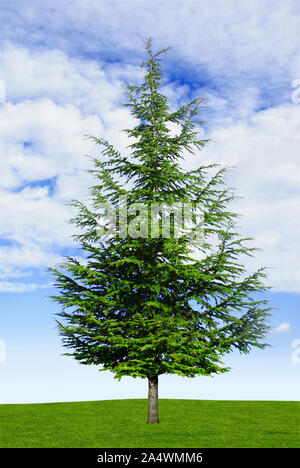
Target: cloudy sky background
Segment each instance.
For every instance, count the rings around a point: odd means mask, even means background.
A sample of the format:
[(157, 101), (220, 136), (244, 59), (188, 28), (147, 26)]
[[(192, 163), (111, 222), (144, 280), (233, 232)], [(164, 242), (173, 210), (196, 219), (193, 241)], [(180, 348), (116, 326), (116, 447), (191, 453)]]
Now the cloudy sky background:
[(299, 253), (300, 225), (299, 217), (300, 193), (299, 151), (300, 143), (300, 72), (300, 6), (296, 0), (280, 1), (253, 0), (249, 2), (194, 0), (110, 0), (14, 1), (0, 0), (0, 81), (0, 260), (0, 339), (7, 355), (0, 366), (0, 402), (22, 402), (144, 397), (146, 387), (144, 381), (127, 379), (118, 384), (109, 373), (97, 373), (95, 368), (80, 366), (64, 356), (55, 328), (53, 315), (58, 309), (47, 297), (52, 293), (51, 280), (43, 268), (57, 263), (63, 254), (73, 252), (72, 229), (67, 222), (72, 213), (65, 203), (70, 198), (84, 199), (91, 181), (85, 172), (89, 165), (85, 154), (95, 154), (96, 148), (83, 138), (86, 133), (107, 138), (121, 151), (126, 151), (127, 139), (121, 129), (133, 125), (133, 119), (123, 104), (122, 83), (138, 83), (143, 75), (139, 64), (144, 58), (143, 39), (153, 36), (155, 47), (173, 47), (164, 60), (164, 91), (174, 108), (198, 96), (207, 98), (207, 108), (201, 113), (205, 123), (202, 129), (204, 137), (211, 139), (209, 145), (195, 156), (188, 156), (184, 164), (191, 169), (206, 160), (234, 167), (227, 179), (242, 198), (236, 202), (242, 232), (255, 238), (257, 246), (263, 249), (248, 264), (249, 271), (259, 265), (269, 266), (269, 284), (274, 287), (267, 296), (275, 309), (272, 318), (273, 331), (269, 338), (272, 348), (243, 357), (234, 353), (225, 360), (234, 369), (229, 375), (212, 378), (183, 379), (175, 376), (162, 378), (161, 397), (239, 399), (299, 399), (299, 365), (297, 361), (296, 339), (300, 338), (300, 276)]

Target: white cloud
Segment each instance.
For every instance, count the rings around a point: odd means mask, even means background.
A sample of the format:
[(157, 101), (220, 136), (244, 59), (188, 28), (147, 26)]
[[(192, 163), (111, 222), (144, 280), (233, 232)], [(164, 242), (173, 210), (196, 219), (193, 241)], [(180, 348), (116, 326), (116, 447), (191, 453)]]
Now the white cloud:
[[(1, 77), (6, 84), (7, 101), (17, 101), (29, 99), (40, 99), (46, 97), (58, 104), (70, 104), (90, 113), (96, 113), (101, 109), (102, 114), (112, 109), (121, 96), (120, 83), (120, 67), (116, 67), (108, 73), (103, 70), (103, 64), (90, 60), (81, 60), (69, 57), (60, 50), (47, 50), (41, 51), (30, 50), (12, 43), (8, 42), (0, 53)], [(134, 67), (129, 67), (126, 71), (134, 74)], [(126, 70), (125, 66), (124, 75)]]
[[(300, 233), (300, 223), (298, 214), (300, 209), (300, 192), (299, 163), (298, 158), (300, 143), (299, 123), (300, 119), (300, 107), (292, 104), (268, 109), (252, 115), (249, 119), (229, 126), (217, 128), (209, 136), (213, 139), (202, 152), (202, 156), (206, 161), (217, 162), (227, 166), (237, 166), (229, 174), (228, 181), (236, 190), (236, 195), (244, 197), (233, 205), (242, 216), (239, 223), (243, 233), (256, 239), (255, 245), (263, 250), (256, 254), (256, 258), (248, 261), (249, 268), (254, 269), (258, 264), (270, 267), (268, 283), (277, 290), (294, 291), (300, 291), (299, 243)], [(189, 157), (185, 165), (195, 165), (199, 163), (199, 159)]]
[[(0, 159), (1, 171), (5, 176), (2, 183), (3, 188), (13, 188), (27, 182), (55, 177), (60, 172), (73, 172), (79, 165), (82, 169), (85, 162), (82, 156), (92, 146), (82, 139), (84, 135), (89, 132), (99, 134), (103, 128), (98, 117), (92, 115), (84, 117), (76, 107), (70, 105), (61, 106), (48, 99), (42, 99), (35, 101), (25, 101), (15, 104), (7, 103), (0, 108), (1, 142)], [(25, 142), (28, 146), (24, 147)]]
[(32, 283), (9, 282), (7, 281), (0, 281), (0, 292), (20, 293), (33, 291), (40, 288), (44, 288), (48, 286), (49, 285), (43, 285)]
[(286, 322), (282, 323), (277, 327), (275, 328), (270, 332), (273, 334), (277, 334), (289, 332), (291, 329), (290, 323)]
[[(161, 46), (174, 46), (174, 65), (179, 69), (181, 65), (176, 58), (182, 59), (200, 73), (203, 68), (217, 80), (223, 81), (225, 77), (234, 79), (233, 87), (238, 87), (238, 81), (257, 80), (268, 77), (270, 87), (277, 86), (278, 82), (298, 77), (300, 70), (300, 60), (298, 34), (300, 22), (300, 10), (295, 0), (280, 1), (256, 0), (240, 3), (238, 7), (230, 0), (204, 0), (200, 3), (193, 0), (133, 0), (127, 1), (113, 0), (109, 2), (105, 0), (67, 0), (63, 2), (56, 0), (50, 0), (46, 4), (40, 0), (33, 0), (25, 3), (21, 0), (15, 0), (7, 9), (2, 33), (5, 38), (33, 45), (43, 43), (72, 53), (77, 52), (121, 57), (125, 50), (131, 59), (141, 47), (141, 40), (152, 35)], [(10, 23), (19, 24), (18, 28), (12, 28)]]
[[(130, 126), (131, 118), (128, 111), (116, 104), (114, 100), (120, 93), (118, 81), (112, 78), (112, 70), (107, 77), (101, 70), (97, 73), (95, 64), (86, 65), (75, 60), (69, 60), (65, 54), (56, 52), (48, 53), (31, 54), (23, 49), (14, 48), (10, 44), (7, 51), (3, 51), (2, 58), (6, 77), (10, 85), (10, 96), (18, 102), (7, 102), (0, 107), (0, 170), (2, 175), (0, 189), (0, 278), (6, 279), (32, 275), (34, 269), (52, 265), (61, 259), (59, 250), (74, 245), (70, 235), (74, 233), (67, 222), (74, 212), (65, 202), (73, 198), (86, 199), (91, 180), (86, 171), (90, 164), (85, 154), (100, 154), (94, 143), (83, 137), (88, 134), (112, 139), (120, 149), (128, 143), (119, 129)], [(35, 284), (1, 282), (1, 291), (23, 291), (36, 288)], [(101, 118), (94, 113), (95, 103), (99, 105), (98, 110)], [(21, 77), (19, 66), (24, 70)], [(58, 59), (58, 68), (54, 67)]]
[[(0, 191), (0, 238), (6, 241), (0, 248), (0, 263), (2, 273), (47, 266), (59, 260), (58, 249), (72, 245), (70, 226), (67, 222), (73, 212), (64, 204), (69, 199), (85, 193), (88, 188), (85, 171), (88, 162), (83, 155), (91, 148), (91, 143), (82, 140), (83, 135), (90, 131), (99, 134), (102, 128), (100, 121), (95, 115), (83, 117), (75, 107), (57, 105), (48, 99), (33, 101), (23, 101), (17, 104), (8, 103), (0, 108), (1, 141), (0, 160), (0, 169), (3, 175)], [(24, 147), (23, 142), (30, 142), (30, 147)], [(51, 195), (52, 185), (58, 189)]]

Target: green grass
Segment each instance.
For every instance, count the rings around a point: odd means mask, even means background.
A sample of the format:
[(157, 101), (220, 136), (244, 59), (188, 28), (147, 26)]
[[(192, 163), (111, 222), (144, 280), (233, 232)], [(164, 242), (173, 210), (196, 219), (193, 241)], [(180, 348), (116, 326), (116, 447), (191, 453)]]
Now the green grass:
[(300, 403), (280, 401), (212, 401), (190, 400), (160, 400), (159, 405), (161, 423), (154, 425), (146, 424), (147, 400), (121, 400), (63, 403), (0, 405), (0, 447), (63, 447), (134, 448), (173, 448), (246, 447), (285, 448), (300, 447)]

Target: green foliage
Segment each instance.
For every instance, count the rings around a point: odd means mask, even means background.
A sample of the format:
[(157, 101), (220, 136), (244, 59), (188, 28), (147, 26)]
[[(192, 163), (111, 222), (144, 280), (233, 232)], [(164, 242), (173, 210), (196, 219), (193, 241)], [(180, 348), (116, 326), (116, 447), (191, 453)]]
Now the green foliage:
[[(166, 49), (154, 54), (149, 39), (146, 43), (148, 58), (142, 65), (145, 70), (144, 82), (139, 86), (126, 85), (127, 106), (138, 122), (134, 128), (125, 130), (131, 142), (129, 157), (120, 154), (109, 142), (95, 137), (91, 137), (102, 149), (101, 156), (93, 159), (94, 167), (89, 171), (97, 182), (91, 187), (92, 209), (75, 199), (72, 204), (79, 210), (72, 223), (81, 231), (74, 237), (87, 256), (85, 263), (68, 257), (64, 263), (52, 271), (61, 294), (53, 297), (62, 307), (58, 324), (65, 346), (73, 351), (69, 354), (82, 363), (102, 365), (102, 370), (111, 370), (118, 379), (124, 376), (147, 378), (166, 373), (192, 377), (196, 375), (210, 375), (227, 371), (221, 360), (223, 355), (236, 348), (245, 354), (253, 346), (264, 348), (262, 341), (267, 330), (268, 307), (266, 301), (254, 299), (254, 294), (266, 290), (263, 281), (266, 275), (263, 268), (248, 276), (241, 259), (244, 255), (252, 255), (254, 250), (246, 245), (250, 239), (240, 237), (235, 228), (237, 215), (228, 209), (235, 194), (223, 181), (227, 170), (216, 165), (201, 166), (196, 170), (184, 171), (180, 163), (186, 151), (194, 154), (206, 144), (207, 140), (199, 139), (197, 117), (203, 103), (203, 99), (197, 99), (175, 111), (169, 109), (167, 98), (160, 93), (160, 56)], [(204, 207), (203, 236), (191, 242), (187, 235), (151, 238), (113, 236), (99, 237), (97, 229), (101, 215), (99, 210), (104, 203), (117, 207), (120, 195), (126, 195), (129, 204), (138, 202), (150, 206), (151, 202), (170, 205), (187, 202)], [(174, 137), (169, 130), (169, 123), (176, 123), (181, 130)]]

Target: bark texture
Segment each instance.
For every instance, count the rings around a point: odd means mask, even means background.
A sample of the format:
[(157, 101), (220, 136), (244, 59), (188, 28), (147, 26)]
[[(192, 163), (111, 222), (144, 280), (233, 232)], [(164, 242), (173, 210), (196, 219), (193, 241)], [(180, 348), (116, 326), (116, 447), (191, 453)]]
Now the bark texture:
[(148, 378), (148, 423), (159, 423), (158, 410), (158, 376)]

